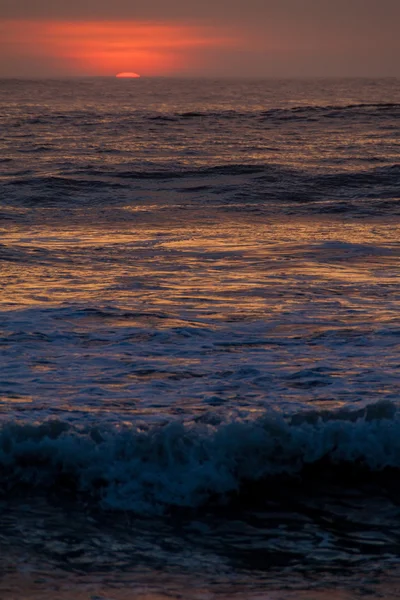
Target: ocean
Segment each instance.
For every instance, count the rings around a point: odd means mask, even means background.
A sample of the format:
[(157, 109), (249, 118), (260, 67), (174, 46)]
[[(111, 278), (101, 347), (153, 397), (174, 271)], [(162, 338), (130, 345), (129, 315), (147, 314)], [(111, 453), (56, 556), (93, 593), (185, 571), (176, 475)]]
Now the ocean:
[(344, 600), (400, 597), (400, 79), (287, 80), (92, 79), (0, 80), (0, 599), (5, 600), (116, 600), (131, 599)]

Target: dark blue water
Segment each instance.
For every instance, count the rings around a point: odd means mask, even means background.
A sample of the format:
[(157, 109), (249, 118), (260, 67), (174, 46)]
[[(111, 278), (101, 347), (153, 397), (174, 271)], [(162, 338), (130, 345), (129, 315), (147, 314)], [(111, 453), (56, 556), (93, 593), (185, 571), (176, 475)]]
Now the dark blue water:
[(400, 552), (399, 505), (400, 432), (399, 397), (400, 82), (396, 80), (241, 81), (127, 80), (94, 79), (55, 81), (2, 80), (0, 86), (0, 361), (0, 500), (2, 504), (1, 546), (5, 597), (94, 597), (125, 598), (124, 594), (165, 593), (184, 597), (357, 598), (368, 592), (396, 598), (396, 568)]

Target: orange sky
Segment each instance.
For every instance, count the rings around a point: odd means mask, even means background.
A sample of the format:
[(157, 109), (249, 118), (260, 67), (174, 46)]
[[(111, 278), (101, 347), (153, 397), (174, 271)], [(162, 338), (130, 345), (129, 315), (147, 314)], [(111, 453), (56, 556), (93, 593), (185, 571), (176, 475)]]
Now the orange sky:
[(53, 65), (58, 65), (58, 71), (63, 74), (103, 76), (114, 75), (122, 71), (134, 71), (146, 76), (163, 75), (170, 75), (187, 70), (190, 66), (201, 63), (202, 51), (234, 47), (240, 44), (238, 34), (221, 27), (183, 23), (128, 21), (105, 21), (7, 20), (0, 24), (0, 49), (15, 56), (26, 57), (28, 63), (34, 59), (45, 62), (50, 58)]
[(139, 72), (142, 76), (247, 76), (251, 77), (344, 76), (400, 76), (400, 0), (126, 0), (0, 0), (0, 76), (33, 77), (75, 75), (113, 75), (125, 71)]

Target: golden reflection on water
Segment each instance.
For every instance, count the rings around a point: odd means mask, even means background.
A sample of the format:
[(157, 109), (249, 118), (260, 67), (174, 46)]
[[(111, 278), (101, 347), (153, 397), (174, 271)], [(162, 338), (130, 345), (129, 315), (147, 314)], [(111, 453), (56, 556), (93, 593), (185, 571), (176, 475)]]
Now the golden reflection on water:
[[(54, 305), (66, 302), (107, 304), (117, 301), (119, 306), (164, 307), (198, 312), (211, 311), (215, 319), (219, 312), (225, 318), (227, 312), (255, 315), (266, 310), (275, 312), (286, 311), (292, 305), (306, 301), (310, 292), (330, 303), (339, 302), (345, 305), (360, 303), (365, 308), (364, 287), (387, 289), (399, 282), (399, 253), (400, 226), (395, 223), (356, 221), (346, 223), (329, 219), (291, 219), (287, 223), (276, 220), (236, 219), (227, 218), (222, 221), (183, 224), (169, 223), (141, 223), (124, 227), (120, 230), (90, 227), (52, 231), (42, 227), (26, 233), (19, 231), (4, 231), (2, 237), (3, 264), (1, 286), (1, 305), (3, 309), (36, 306)], [(377, 305), (380, 315), (382, 307)]]
[[(7, 390), (2, 401), (3, 412), (14, 403), (28, 403), (35, 408), (45, 405), (72, 415), (76, 412), (124, 416), (162, 414), (160, 406), (196, 414), (207, 411), (209, 399), (245, 406), (249, 414), (261, 414), (267, 401), (282, 409), (297, 402), (331, 408), (383, 394), (390, 397), (397, 391), (393, 328), (398, 327), (400, 266), (399, 222), (292, 218), (288, 220), (222, 217), (218, 219), (199, 214), (178, 222), (177, 214), (164, 213), (162, 222), (149, 215), (133, 223), (68, 227), (55, 231), (45, 224), (30, 231), (3, 229), (0, 315), (3, 319), (2, 338), (7, 359)], [(378, 341), (369, 338), (381, 330)]]

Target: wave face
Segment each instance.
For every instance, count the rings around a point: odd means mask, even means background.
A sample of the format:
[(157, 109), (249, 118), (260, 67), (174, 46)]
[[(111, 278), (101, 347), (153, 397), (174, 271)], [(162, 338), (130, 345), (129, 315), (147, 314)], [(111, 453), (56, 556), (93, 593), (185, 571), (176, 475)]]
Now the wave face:
[(394, 404), (379, 403), (358, 411), (317, 412), (298, 414), (288, 418), (268, 413), (256, 419), (238, 418), (227, 421), (214, 413), (191, 423), (174, 422), (160, 426), (74, 427), (62, 421), (50, 421), (40, 424), (4, 423), (0, 435), (0, 467), (3, 496), (22, 486), (30, 490), (67, 492), (90, 497), (104, 507), (147, 515), (161, 514), (176, 508), (199, 509), (211, 503), (225, 503), (246, 492), (246, 486), (263, 483), (263, 493), (268, 496), (268, 486), (279, 486), (279, 477), (303, 477), (306, 471), (318, 480), (336, 467), (335, 478), (340, 481), (350, 468), (353, 476), (361, 473), (365, 482), (377, 472), (388, 478), (398, 477), (400, 466), (400, 417)]

